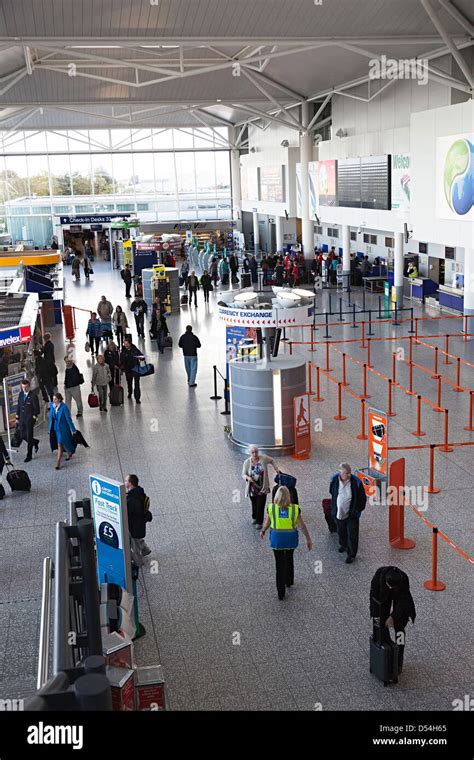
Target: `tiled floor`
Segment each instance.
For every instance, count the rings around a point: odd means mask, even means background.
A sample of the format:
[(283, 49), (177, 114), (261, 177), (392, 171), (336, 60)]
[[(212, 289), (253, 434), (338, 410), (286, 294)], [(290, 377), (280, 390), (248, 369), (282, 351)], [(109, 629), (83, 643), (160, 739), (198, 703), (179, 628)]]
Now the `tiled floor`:
[[(176, 345), (162, 357), (146, 337), (145, 348), (156, 367), (155, 375), (143, 380), (142, 406), (126, 400), (125, 407), (110, 409), (107, 415), (87, 408), (80, 427), (91, 446), (56, 473), (43, 424), (39, 454), (28, 467), (34, 486), (30, 495), (10, 495), (0, 505), (0, 697), (23, 696), (33, 689), (36, 674), (42, 559), (53, 551), (54, 522), (66, 518), (67, 491), (74, 488), (79, 498), (87, 493), (89, 472), (98, 471), (121, 480), (129, 472), (137, 472), (151, 500), (155, 520), (149, 525), (148, 541), (159, 564), (159, 574), (151, 574), (149, 562), (139, 582), (140, 615), (148, 634), (135, 645), (139, 664), (163, 663), (171, 710), (313, 709), (320, 704), (323, 710), (450, 709), (452, 700), (472, 692), (472, 566), (442, 540), (439, 546), (439, 575), (448, 587), (443, 593), (432, 593), (422, 587), (431, 570), (431, 536), (429, 528), (410, 510), (406, 510), (406, 533), (417, 541), (416, 549), (404, 552), (391, 549), (388, 544), (388, 516), (385, 506), (368, 507), (362, 518), (359, 556), (352, 566), (345, 565), (322, 516), (321, 499), (327, 495), (328, 479), (342, 459), (356, 467), (367, 465), (366, 444), (355, 439), (360, 427), (360, 402), (345, 394), (343, 400), (347, 422), (335, 422), (336, 386), (323, 376), (320, 381), (324, 404), (312, 404), (313, 417), (320, 416), (323, 431), (313, 433), (313, 452), (310, 461), (298, 462), (285, 455), (278, 464), (296, 475), (304, 515), (315, 545), (309, 554), (302, 543), (296, 554), (296, 584), (284, 602), (279, 602), (274, 585), (274, 561), (268, 542), (261, 542), (251, 520), (240, 474), (244, 453), (229, 442), (223, 430), (229, 419), (221, 415), (222, 403), (211, 401), (213, 364), (224, 370), (224, 326), (217, 321), (215, 298), (208, 307), (186, 308), (168, 320)], [(406, 665), (400, 684), (386, 689), (368, 673), (368, 596), (371, 576), (381, 564), (397, 564), (409, 573), (418, 614), (415, 626), (407, 629)], [(423, 515), (472, 556), (473, 452), (468, 446), (448, 454), (436, 453), (436, 482), (443, 492), (429, 497)], [(399, 446), (443, 440), (440, 415), (423, 409), (424, 439), (414, 438), (416, 401), (395, 388), (393, 405), (397, 414), (390, 423), (390, 444)], [(119, 275), (97, 262), (93, 281), (77, 286), (68, 276), (67, 303), (94, 309), (102, 293), (124, 306), (123, 287)], [(177, 339), (190, 322), (203, 343), (196, 389), (188, 389)], [(463, 428), (467, 421), (468, 397), (443, 386), (443, 398), (450, 411), (450, 438), (454, 441), (474, 440)], [(428, 451), (406, 451), (407, 484), (422, 487), (428, 480)], [(373, 342), (372, 363), (381, 373), (391, 374), (391, 353), (400, 344)], [(91, 359), (83, 350), (86, 313), (79, 314), (77, 344), (81, 372), (90, 377)], [(370, 404), (386, 407), (386, 383), (369, 374)], [(428, 374), (414, 370), (414, 388), (436, 401), (436, 384)], [(452, 332), (454, 321), (420, 323), (420, 335)], [(450, 349), (474, 362), (474, 347), (458, 338), (450, 340)], [(361, 392), (361, 369), (348, 361), (347, 374), (352, 390)], [(352, 337), (361, 331), (348, 325), (331, 327), (332, 339)], [(415, 350), (416, 360), (431, 367), (433, 351), (418, 345)], [(407, 325), (398, 328), (376, 325), (375, 335), (406, 334)], [(361, 361), (367, 354), (358, 343), (346, 344), (347, 352)], [(61, 357), (64, 346), (62, 329), (53, 329), (57, 356)], [(474, 370), (462, 367), (462, 383), (474, 388)], [(398, 379), (407, 384), (407, 365), (397, 363)], [(339, 379), (341, 357), (333, 353), (330, 363)], [(311, 359), (324, 366), (324, 347), (318, 347)], [(454, 380), (454, 365), (445, 368), (440, 357), (440, 368)], [(366, 297), (377, 309), (378, 297)], [(325, 330), (315, 333), (321, 341)]]

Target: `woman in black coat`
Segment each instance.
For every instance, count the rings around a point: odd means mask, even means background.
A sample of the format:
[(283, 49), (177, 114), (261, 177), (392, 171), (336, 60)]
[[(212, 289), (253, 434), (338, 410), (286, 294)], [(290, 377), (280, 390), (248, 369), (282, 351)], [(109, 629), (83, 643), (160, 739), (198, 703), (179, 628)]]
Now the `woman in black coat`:
[(414, 601), (410, 591), (409, 579), (406, 573), (394, 566), (383, 566), (378, 569), (372, 579), (370, 593), (370, 614), (382, 628), (394, 628), (398, 645), (398, 661), (399, 673), (402, 669), (404, 653), (405, 628), (409, 621), (415, 622), (416, 612)]

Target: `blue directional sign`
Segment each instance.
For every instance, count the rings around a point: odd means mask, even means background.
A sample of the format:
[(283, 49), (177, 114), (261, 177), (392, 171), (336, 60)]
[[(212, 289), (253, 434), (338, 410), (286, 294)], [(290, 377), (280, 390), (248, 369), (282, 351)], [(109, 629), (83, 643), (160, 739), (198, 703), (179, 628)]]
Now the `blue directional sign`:
[(91, 509), (94, 522), (97, 552), (97, 565), (99, 585), (103, 583), (115, 583), (132, 593), (131, 564), (125, 488), (124, 484), (112, 480), (100, 475), (90, 475)]

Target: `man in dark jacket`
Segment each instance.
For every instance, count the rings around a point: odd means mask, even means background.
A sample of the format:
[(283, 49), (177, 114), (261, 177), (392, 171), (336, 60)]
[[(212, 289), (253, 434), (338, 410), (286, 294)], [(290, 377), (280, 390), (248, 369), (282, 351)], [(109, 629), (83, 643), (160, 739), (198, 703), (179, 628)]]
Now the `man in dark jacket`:
[(201, 344), (198, 338), (192, 331), (192, 326), (188, 325), (186, 328), (186, 332), (179, 338), (178, 346), (182, 348), (184, 359), (185, 367), (188, 379), (188, 383), (189, 387), (196, 387), (197, 383), (195, 382), (198, 364), (197, 349), (201, 347)]
[(232, 283), (236, 283), (238, 280), (237, 273), (238, 275), (238, 260), (234, 253), (232, 253), (229, 258), (229, 265), (231, 272), (231, 279)]
[(254, 255), (250, 256), (249, 265), (251, 275), (251, 279), (252, 283), (257, 283), (258, 279), (258, 264), (256, 259)]
[(139, 558), (146, 556), (151, 553), (151, 549), (147, 545), (145, 540), (146, 532), (146, 513), (149, 500), (139, 482), (138, 476), (134, 474), (128, 474), (125, 480), (127, 508), (128, 524), (129, 531), (132, 541), (132, 549)]
[(76, 417), (83, 417), (83, 405), (80, 386), (84, 383), (84, 377), (71, 357), (66, 356), (65, 359), (66, 368), (65, 373), (65, 402), (71, 412), (72, 412), (72, 398), (75, 402), (77, 407), (77, 412)]
[(144, 325), (145, 317), (148, 311), (148, 307), (146, 303), (142, 297), (136, 297), (132, 303), (130, 307), (131, 310), (134, 315), (135, 319), (138, 336), (145, 339), (144, 329)]
[(131, 298), (131, 293), (132, 279), (133, 281), (132, 274), (130, 264), (126, 264), (125, 268), (121, 273), (122, 278), (125, 284), (125, 292), (126, 298)]
[(121, 366), (125, 372), (128, 390), (128, 398), (131, 399), (133, 393), (136, 403), (140, 404), (141, 393), (140, 384), (140, 376), (137, 372), (133, 371), (138, 365), (138, 357), (143, 355), (142, 354), (139, 349), (127, 338), (124, 342), (120, 355), (120, 360)]
[(339, 467), (339, 472), (331, 478), (329, 490), (332, 498), (331, 513), (336, 522), (339, 540), (339, 552), (347, 552), (346, 564), (351, 564), (357, 554), (359, 534), (359, 520), (362, 512), (365, 508), (366, 502), (366, 494), (360, 479), (352, 474), (350, 464), (342, 463)]
[[(398, 673), (402, 672), (405, 641), (405, 628), (410, 619), (414, 624), (416, 616), (415, 606), (409, 587), (409, 579), (406, 573), (394, 566), (383, 566), (376, 571), (371, 581), (370, 596), (370, 614), (376, 624), (380, 625), (382, 630), (393, 628), (396, 634), (395, 639), (398, 646)], [(387, 630), (387, 641), (390, 635)]]
[(43, 345), (41, 349), (41, 352), (47, 364), (55, 365), (55, 356), (54, 345), (51, 340), (51, 333), (43, 333)]
[(21, 390), (18, 399), (16, 417), (21, 441), (27, 441), (27, 456), (24, 461), (28, 462), (32, 460), (32, 451), (34, 446), (36, 454), (38, 452), (39, 440), (35, 438), (33, 433), (35, 424), (40, 413), (40, 408), (37, 394), (31, 392), (29, 380), (24, 380), (21, 384)]
[(197, 308), (197, 291), (200, 287), (199, 280), (196, 275), (195, 271), (192, 271), (188, 278), (187, 283), (187, 287), (189, 291), (189, 303), (190, 307), (192, 304), (193, 294), (194, 296), (194, 304)]

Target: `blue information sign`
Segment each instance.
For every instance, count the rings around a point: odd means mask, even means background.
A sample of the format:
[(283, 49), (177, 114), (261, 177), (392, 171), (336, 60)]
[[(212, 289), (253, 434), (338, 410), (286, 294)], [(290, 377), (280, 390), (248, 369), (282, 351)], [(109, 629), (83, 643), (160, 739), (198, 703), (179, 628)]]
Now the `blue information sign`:
[(90, 475), (91, 509), (94, 522), (97, 552), (97, 565), (99, 585), (103, 583), (115, 583), (132, 593), (130, 546), (126, 505), (125, 485), (100, 475)]

